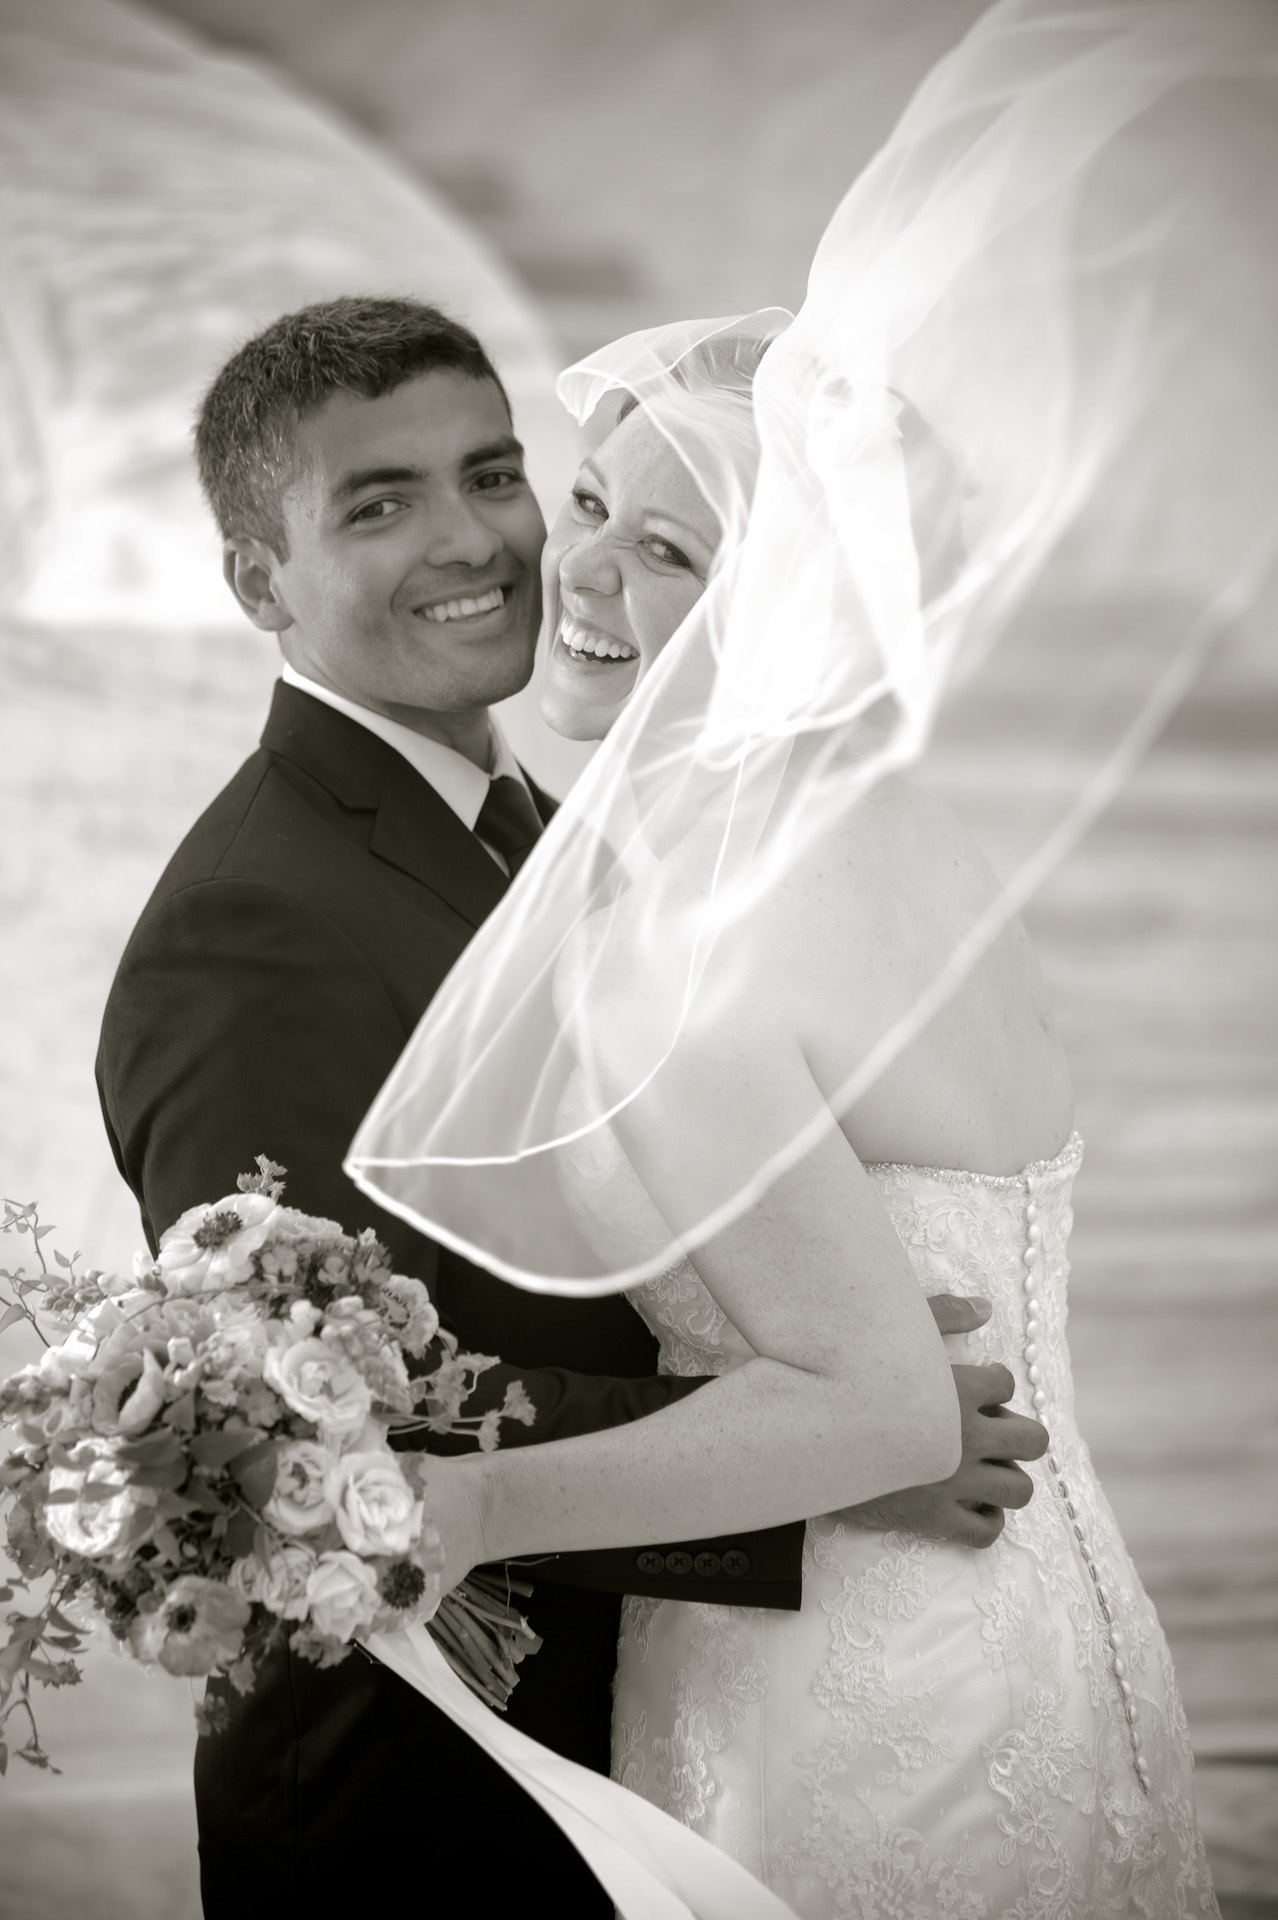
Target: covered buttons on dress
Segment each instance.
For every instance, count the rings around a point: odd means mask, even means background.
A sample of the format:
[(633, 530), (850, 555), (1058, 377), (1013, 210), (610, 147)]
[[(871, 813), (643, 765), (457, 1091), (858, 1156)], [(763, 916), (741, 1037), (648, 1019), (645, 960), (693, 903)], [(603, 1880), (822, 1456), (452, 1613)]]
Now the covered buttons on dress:
[[(1149, 1765), (1142, 1751), (1143, 1738), (1138, 1725), (1139, 1709), (1123, 1657), (1124, 1633), (1112, 1615), (1110, 1597), (1096, 1561), (1094, 1551), (1056, 1453), (1049, 1450), (1046, 1463), (1070, 1524), (1078, 1551), (1089, 1574), (1102, 1627), (1108, 1662), (1116, 1683), (1126, 1721), (1136, 1775), (1146, 1795), (1149, 1791)], [(1042, 1307), (1038, 1287), (1043, 1270), (1042, 1230), (1032, 1176), (1028, 1176), (1025, 1212), (1026, 1244), (1021, 1258), (1025, 1270), (1021, 1286), (1025, 1302), (1024, 1353), (1034, 1412), (1043, 1414), (1049, 1399), (1043, 1384), (1038, 1339)]]

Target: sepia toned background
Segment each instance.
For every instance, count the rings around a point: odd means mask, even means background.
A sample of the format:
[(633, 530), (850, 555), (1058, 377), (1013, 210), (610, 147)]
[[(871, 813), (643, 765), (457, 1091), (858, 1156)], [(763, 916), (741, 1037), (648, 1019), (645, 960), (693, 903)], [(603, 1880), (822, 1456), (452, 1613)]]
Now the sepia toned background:
[[(42, 1203), (59, 1245), (117, 1265), (137, 1242), (136, 1218), (102, 1138), (91, 1073), (102, 1002), (131, 923), (182, 831), (255, 743), (274, 670), (264, 637), (229, 623), (186, 468), (182, 437), (200, 373), (282, 306), (348, 286), (354, 260), (386, 287), (441, 297), (497, 346), (548, 506), (569, 480), (574, 444), (550, 397), (551, 369), (606, 338), (671, 317), (801, 301), (806, 262), (838, 195), (887, 132), (920, 76), (981, 10), (958, 0), (342, 0), (179, 0), (128, 10), (107, 0), (0, 0), (0, 244), (6, 365), (0, 380), (0, 595), (0, 795), (0, 1189)], [(1197, 1755), (1200, 1806), (1220, 1889), (1235, 1920), (1278, 1915), (1278, 1443), (1275, 1168), (1278, 1164), (1276, 623), (1273, 594), (1229, 637), (1126, 790), (1050, 881), (1029, 915), (1071, 1050), (1087, 1159), (1079, 1184), (1071, 1322), (1081, 1425), (1172, 1643)], [(14, 1773), (0, 1786), (0, 1920), (183, 1920), (197, 1913), (189, 1781), (190, 1701), (179, 1683), (144, 1677), (103, 1649), (80, 1691), (47, 1700), (43, 1721), (64, 1777)], [(216, 54), (224, 122), (216, 163), (194, 151), (182, 87)], [(965, 777), (992, 809), (1017, 805), (994, 744), (974, 739)], [(574, 768), (518, 714), (513, 723), (526, 755), (560, 790)], [(273, 155), (251, 146), (265, 114), (279, 131)], [(0, 1365), (30, 1357), (11, 1333)]]

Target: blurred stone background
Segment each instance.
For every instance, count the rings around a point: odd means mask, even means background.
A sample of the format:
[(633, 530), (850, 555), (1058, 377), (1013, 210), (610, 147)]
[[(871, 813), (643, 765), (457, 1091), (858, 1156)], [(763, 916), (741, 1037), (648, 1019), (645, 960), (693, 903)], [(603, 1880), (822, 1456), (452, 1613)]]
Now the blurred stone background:
[[(1278, 1602), (1275, 1266), (1278, 1034), (1272, 985), (1278, 932), (1275, 607), (1271, 599), (1223, 646), (1128, 788), (1045, 888), (1029, 914), (1072, 1053), (1087, 1160), (1079, 1187), (1071, 1322), (1081, 1423), (1172, 1643), (1199, 1762), (1199, 1805), (1228, 1915), (1278, 1916)], [(230, 71), (229, 90), (282, 85), (303, 115), (326, 106), (372, 166), (387, 156), (433, 196), (432, 257), (404, 262), (402, 280), (429, 294), (434, 262), (456, 310), (502, 342), (546, 500), (566, 484), (572, 447), (546, 401), (548, 369), (611, 336), (670, 317), (800, 301), (807, 259), (837, 197), (889, 129), (919, 77), (981, 10), (961, 0), (596, 0), (165, 0), (149, 17), (251, 63)], [(226, 625), (211, 598), (168, 633), (141, 617), (95, 623), (77, 599), (64, 548), (33, 563), (39, 592), (0, 625), (5, 688), (1, 720), (0, 1182), (14, 1198), (40, 1197), (60, 1245), (118, 1264), (137, 1242), (136, 1218), (106, 1153), (91, 1080), (98, 1019), (116, 959), (139, 907), (180, 834), (256, 740), (274, 666), (259, 635)], [(45, 1699), (42, 1723), (65, 1773), (54, 1782), (19, 1770), (0, 1787), (0, 1920), (183, 1920), (198, 1913), (189, 1784), (190, 1702), (178, 1683), (146, 1679), (103, 1649), (80, 1693)], [(109, 0), (0, 0), (0, 32), (24, 53), (28, 109), (53, 115), (67, 85), (92, 88), (100, 37), (125, 31)], [(84, 259), (127, 194), (110, 153), (90, 153), (75, 182)], [(81, 294), (29, 248), (17, 261), (37, 288), (16, 329), (47, 344)], [(52, 184), (30, 179), (30, 149), (0, 137), (0, 162), (39, 218)], [(165, 255), (126, 326), (175, 298), (179, 271)], [(992, 805), (1016, 804), (988, 751), (975, 757)], [(168, 443), (146, 482), (161, 515), (176, 455)], [(164, 110), (165, 62), (149, 41), (138, 54)], [(321, 286), (332, 259), (288, 268)], [(233, 239), (238, 206), (228, 187), (218, 213)], [(7, 1335), (1, 1364), (28, 1357), (19, 1335)], [(46, 56), (63, 20), (65, 61)], [(0, 313), (14, 334), (12, 277)], [(318, 243), (330, 206), (310, 210)], [(210, 321), (210, 367), (225, 349)], [(84, 339), (59, 364), (83, 364)]]

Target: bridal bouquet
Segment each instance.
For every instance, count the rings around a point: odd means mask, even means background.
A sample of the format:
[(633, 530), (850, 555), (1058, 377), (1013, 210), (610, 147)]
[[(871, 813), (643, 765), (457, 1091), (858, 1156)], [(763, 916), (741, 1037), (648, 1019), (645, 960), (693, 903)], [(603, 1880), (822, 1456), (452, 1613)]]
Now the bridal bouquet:
[[(479, 1374), (496, 1360), (456, 1350), (420, 1281), (394, 1274), (380, 1242), (281, 1205), (283, 1169), (263, 1158), (232, 1196), (190, 1209), (164, 1234), (157, 1257), (138, 1255), (131, 1276), (83, 1273), (61, 1253), (46, 1267), (37, 1209), (6, 1202), (2, 1230), (31, 1236), (40, 1272), (0, 1273), (15, 1291), (0, 1328), (25, 1318), (45, 1343), (44, 1355), (0, 1384), (0, 1424), (16, 1427), (20, 1445), (0, 1465), (0, 1507), (8, 1507), (8, 1547), (18, 1575), (0, 1590), (9, 1636), (0, 1653), (0, 1772), (6, 1764), (5, 1723), (20, 1710), (30, 1731), (21, 1758), (48, 1767), (32, 1711), (31, 1680), (57, 1687), (80, 1679), (74, 1659), (97, 1616), (139, 1661), (182, 1675), (223, 1675), (241, 1694), (250, 1690), (264, 1653), (280, 1639), (322, 1667), (346, 1658), (359, 1636), (425, 1619), (444, 1656), (488, 1705), (505, 1706), (519, 1660), (539, 1643), (509, 1600), (530, 1588), (474, 1574), (439, 1602), (442, 1548), (431, 1518), (423, 1457), (390, 1448), (391, 1434), (469, 1432), (485, 1450), (495, 1447), (502, 1417), (532, 1423), (533, 1405), (517, 1384), (482, 1418), (461, 1412)], [(203, 1732), (225, 1723), (226, 1702), (214, 1694), (196, 1711)], [(32, 1303), (67, 1332), (57, 1345), (47, 1342)]]

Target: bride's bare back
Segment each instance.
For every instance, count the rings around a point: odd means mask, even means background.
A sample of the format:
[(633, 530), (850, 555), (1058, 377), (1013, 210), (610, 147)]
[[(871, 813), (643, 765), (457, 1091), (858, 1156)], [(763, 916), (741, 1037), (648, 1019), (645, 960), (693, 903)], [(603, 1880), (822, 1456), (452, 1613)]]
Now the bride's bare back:
[[(808, 852), (765, 908), (766, 936), (758, 961), (778, 1015), (793, 1025), (816, 1083), (830, 1103), (897, 1024), (911, 1019), (982, 916), (998, 902), (1000, 885), (951, 809), (908, 779), (892, 775)], [(844, 1133), (862, 1163), (899, 1162), (1005, 1175), (1058, 1152), (1070, 1135), (1072, 1103), (1068, 1074), (1040, 971), (1019, 918), (1001, 924), (966, 974), (847, 1110), (839, 1114)]]

